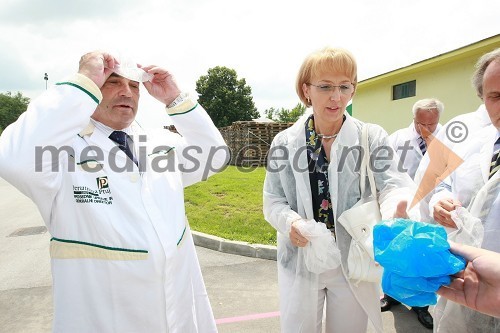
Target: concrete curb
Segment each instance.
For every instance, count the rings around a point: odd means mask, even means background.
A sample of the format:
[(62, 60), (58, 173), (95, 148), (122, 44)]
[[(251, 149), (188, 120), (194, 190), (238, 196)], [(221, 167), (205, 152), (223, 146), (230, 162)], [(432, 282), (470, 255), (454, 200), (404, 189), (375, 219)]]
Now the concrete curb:
[(232, 241), (219, 237), (199, 232), (193, 230), (191, 231), (195, 245), (226, 253), (239, 255), (258, 258), (272, 260), (276, 261), (277, 255), (277, 250), (276, 246), (256, 244), (251, 244), (246, 242), (236, 241)]

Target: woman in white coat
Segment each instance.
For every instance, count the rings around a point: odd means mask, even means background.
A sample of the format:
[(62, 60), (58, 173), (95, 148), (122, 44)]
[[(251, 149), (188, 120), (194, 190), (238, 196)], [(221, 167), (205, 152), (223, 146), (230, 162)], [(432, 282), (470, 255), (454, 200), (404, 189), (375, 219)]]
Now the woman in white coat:
[[(336, 220), (342, 213), (353, 206), (360, 198), (359, 156), (352, 152), (352, 148), (360, 145), (363, 123), (345, 112), (347, 104), (355, 94), (357, 79), (357, 67), (354, 57), (344, 49), (326, 48), (308, 56), (303, 63), (297, 76), (296, 89), (302, 102), (313, 109), (296, 122), (293, 126), (277, 135), (273, 141), (268, 160), (268, 166), (264, 188), (264, 214), (267, 221), (278, 230), (278, 273), (280, 293), (281, 327), (282, 332), (320, 332), (322, 327), (323, 309), (326, 301), (326, 317), (325, 324), (327, 332), (367, 332), (368, 318), (378, 333), (383, 331), (379, 304), (380, 288), (378, 283), (364, 282), (354, 283), (348, 279), (347, 260), (351, 237)], [(378, 198), (383, 218), (406, 217), (406, 203), (399, 201), (409, 200), (414, 186), (408, 175), (397, 170), (397, 161), (388, 141), (387, 134), (380, 126), (370, 125), (368, 135)], [(297, 226), (298, 221), (313, 219), (319, 223), (325, 223), (335, 239), (341, 254), (341, 266), (316, 274), (308, 271), (304, 261), (304, 247), (308, 245), (308, 239), (301, 234)]]

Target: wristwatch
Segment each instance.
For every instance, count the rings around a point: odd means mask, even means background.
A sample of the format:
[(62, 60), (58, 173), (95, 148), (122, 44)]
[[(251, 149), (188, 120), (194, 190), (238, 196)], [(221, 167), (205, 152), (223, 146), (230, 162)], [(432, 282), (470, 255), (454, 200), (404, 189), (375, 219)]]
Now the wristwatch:
[(182, 103), (187, 99), (188, 99), (188, 93), (183, 93), (185, 92), (181, 93), (166, 107), (169, 109), (181, 104)]

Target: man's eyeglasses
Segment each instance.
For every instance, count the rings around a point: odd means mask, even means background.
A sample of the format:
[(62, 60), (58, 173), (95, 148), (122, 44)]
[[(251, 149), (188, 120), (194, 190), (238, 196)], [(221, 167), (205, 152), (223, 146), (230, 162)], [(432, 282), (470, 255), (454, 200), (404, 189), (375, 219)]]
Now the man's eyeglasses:
[(350, 95), (354, 92), (354, 88), (353, 84), (349, 83), (344, 83), (337, 86), (329, 84), (323, 84), (317, 85), (310, 83), (306, 83), (319, 89), (320, 92), (329, 93), (334, 92), (335, 88), (339, 88), (340, 93), (344, 94), (345, 95)]

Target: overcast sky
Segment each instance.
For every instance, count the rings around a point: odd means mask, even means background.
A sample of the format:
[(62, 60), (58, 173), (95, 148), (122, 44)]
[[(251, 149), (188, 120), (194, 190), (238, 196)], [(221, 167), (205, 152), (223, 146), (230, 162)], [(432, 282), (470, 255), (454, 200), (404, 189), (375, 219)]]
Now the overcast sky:
[[(50, 86), (77, 71), (79, 57), (88, 51), (101, 49), (128, 55), (144, 65), (153, 64), (168, 68), (176, 77), (181, 89), (194, 91), (196, 80), (210, 68), (220, 65), (232, 68), (251, 86), (255, 104), (261, 113), (268, 108), (291, 108), (298, 103), (294, 88), (295, 76), (304, 57), (311, 52), (327, 45), (344, 47), (352, 51), (358, 61), (359, 78), (364, 79), (414, 63), (500, 33), (500, 0), (424, 0), (416, 1), (394, 0), (286, 0), (256, 0), (248, 1), (226, 0), (84, 0), (0, 0), (0, 92), (19, 91), (33, 99), (45, 90), (44, 72), (48, 73)], [(138, 120), (145, 127), (160, 126), (167, 122), (162, 106), (151, 99), (143, 89)]]

